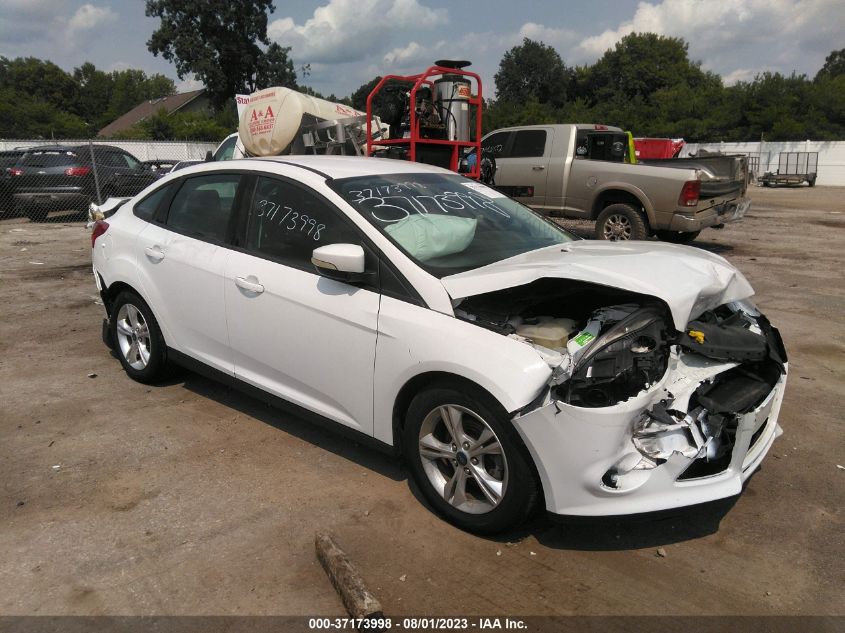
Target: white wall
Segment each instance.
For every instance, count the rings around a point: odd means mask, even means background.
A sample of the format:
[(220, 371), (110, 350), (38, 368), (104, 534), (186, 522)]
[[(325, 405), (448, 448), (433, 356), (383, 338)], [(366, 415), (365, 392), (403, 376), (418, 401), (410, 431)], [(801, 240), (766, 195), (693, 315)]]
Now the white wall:
[[(106, 142), (98, 141), (94, 144), (105, 144), (119, 147), (129, 152), (141, 161), (160, 159), (173, 160), (204, 159), (208, 150), (214, 151), (219, 143), (164, 141), (142, 141), (110, 140)], [(88, 140), (57, 140), (0, 139), (0, 151), (14, 148), (56, 144), (71, 145), (87, 144)]]
[(778, 167), (778, 159), (780, 152), (818, 152), (817, 185), (845, 186), (845, 141), (812, 141), (808, 140), (797, 142), (743, 142), (689, 143), (682, 149), (681, 156), (684, 157), (701, 149), (760, 156), (760, 168), (757, 174), (758, 177), (767, 171), (775, 172)]

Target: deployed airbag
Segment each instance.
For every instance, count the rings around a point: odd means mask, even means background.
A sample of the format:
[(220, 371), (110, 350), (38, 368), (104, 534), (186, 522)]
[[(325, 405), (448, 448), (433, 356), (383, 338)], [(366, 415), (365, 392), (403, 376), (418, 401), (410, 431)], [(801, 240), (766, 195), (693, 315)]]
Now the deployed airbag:
[(413, 257), (423, 262), (437, 258), (462, 252), (467, 248), (474, 238), (477, 222), (476, 218), (467, 218), (435, 214), (414, 214), (386, 227), (385, 232)]

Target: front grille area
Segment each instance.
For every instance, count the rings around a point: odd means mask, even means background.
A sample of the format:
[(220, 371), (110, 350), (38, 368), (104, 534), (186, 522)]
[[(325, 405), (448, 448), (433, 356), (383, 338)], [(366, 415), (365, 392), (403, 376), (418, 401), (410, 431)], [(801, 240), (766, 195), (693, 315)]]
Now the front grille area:
[(767, 417), (766, 419), (755, 432), (752, 436), (750, 442), (749, 450), (752, 449), (763, 434), (768, 426), (769, 420)]

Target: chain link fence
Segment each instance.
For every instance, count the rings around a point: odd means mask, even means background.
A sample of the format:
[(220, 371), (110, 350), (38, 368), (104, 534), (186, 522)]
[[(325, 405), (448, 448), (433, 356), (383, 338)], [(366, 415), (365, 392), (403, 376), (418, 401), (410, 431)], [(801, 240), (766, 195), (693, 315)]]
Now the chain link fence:
[(133, 196), (172, 170), (203, 161), (207, 151), (216, 149), (215, 143), (122, 141), (105, 143), (91, 140), (44, 141), (40, 140), (0, 140), (0, 220), (43, 222), (86, 221), (89, 205), (93, 202), (102, 202), (111, 197)]

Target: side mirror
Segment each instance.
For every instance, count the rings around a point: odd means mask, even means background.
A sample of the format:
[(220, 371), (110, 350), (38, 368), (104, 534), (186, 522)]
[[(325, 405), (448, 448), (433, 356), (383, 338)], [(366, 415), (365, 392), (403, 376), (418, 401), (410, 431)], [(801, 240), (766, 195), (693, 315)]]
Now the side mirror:
[(314, 249), (311, 261), (319, 274), (331, 279), (351, 283), (362, 281), (365, 277), (365, 253), (362, 246), (355, 244), (341, 244), (331, 244)]
[(211, 150), (207, 150), (205, 157), (204, 162), (213, 162), (214, 160)]

